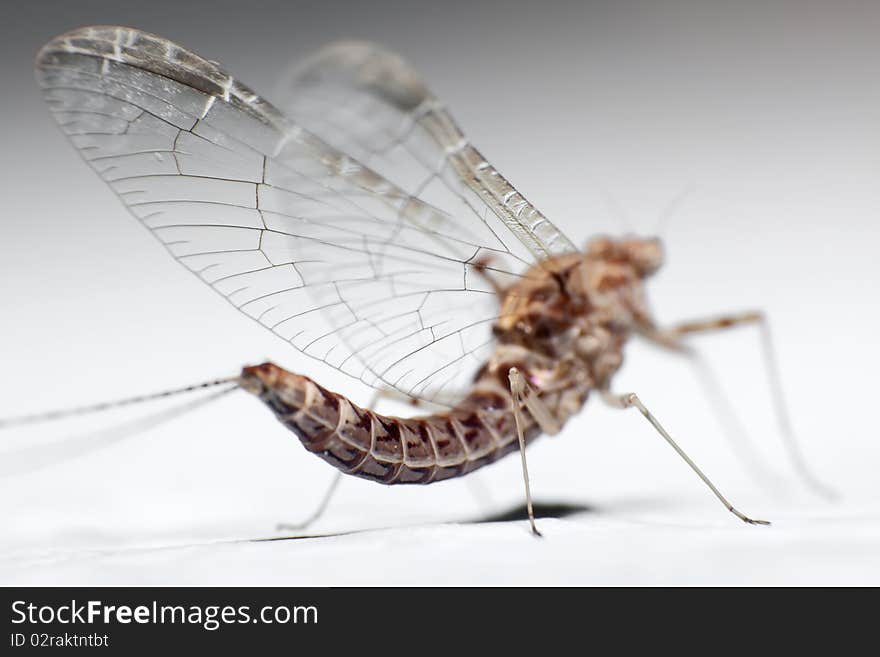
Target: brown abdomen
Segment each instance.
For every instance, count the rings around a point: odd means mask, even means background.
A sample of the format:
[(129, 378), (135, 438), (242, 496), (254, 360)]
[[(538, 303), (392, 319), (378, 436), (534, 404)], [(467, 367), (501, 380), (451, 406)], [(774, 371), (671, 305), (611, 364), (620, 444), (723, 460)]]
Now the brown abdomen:
[[(307, 377), (291, 373), (271, 363), (263, 365), (245, 368), (242, 374), (242, 387), (258, 395), (273, 411), (281, 422), (297, 434), (305, 447), (345, 473), (386, 484), (425, 484), (462, 475), (494, 461), (519, 448), (510, 400), (500, 395), (475, 391), (449, 412), (407, 419), (382, 415), (355, 405), (343, 396), (325, 389)], [(537, 427), (525, 411), (526, 440), (538, 436)]]

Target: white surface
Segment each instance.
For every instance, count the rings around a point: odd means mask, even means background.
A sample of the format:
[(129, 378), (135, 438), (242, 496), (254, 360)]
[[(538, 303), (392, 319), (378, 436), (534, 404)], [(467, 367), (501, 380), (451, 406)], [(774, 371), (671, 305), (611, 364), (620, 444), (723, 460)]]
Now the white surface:
[[(617, 229), (603, 195), (608, 191), (645, 232), (681, 189), (691, 189), (665, 231), (669, 263), (649, 289), (658, 316), (665, 322), (731, 310), (764, 307), (772, 318), (790, 405), (804, 450), (821, 475), (843, 493), (836, 505), (817, 500), (794, 482), (773, 423), (755, 335), (750, 328), (700, 339), (757, 447), (762, 462), (779, 474), (782, 486), (759, 487), (732, 455), (687, 365), (635, 343), (617, 383), (620, 390), (635, 390), (732, 501), (745, 512), (775, 521), (772, 528), (746, 526), (731, 517), (636, 413), (612, 411), (593, 402), (559, 437), (540, 440), (529, 453), (536, 500), (582, 504), (592, 511), (540, 523), (546, 539), (532, 540), (524, 523), (454, 524), (520, 505), (522, 486), (515, 457), (480, 471), (478, 483), (493, 499), (475, 499), (467, 479), (421, 488), (384, 487), (347, 479), (322, 522), (309, 530), (334, 537), (255, 543), (246, 539), (276, 536), (274, 523), (308, 516), (333, 474), (243, 392), (119, 444), (32, 473), (0, 478), (0, 584), (880, 584), (880, 443), (874, 415), (880, 327), (877, 300), (880, 199), (880, 86), (874, 73), (880, 54), (871, 16), (834, 20), (816, 14), (757, 12), (744, 25), (719, 11), (695, 17), (594, 12), (546, 18), (520, 15), (515, 19), (544, 32), (539, 40), (509, 40), (527, 31), (519, 22), (495, 24), (480, 13), (451, 50), (435, 28), (415, 21), (409, 33), (348, 23), (325, 37), (353, 35), (387, 41), (410, 56), (434, 84), (477, 145), (524, 193), (578, 243), (594, 232)], [(30, 84), (27, 55), (4, 77), (18, 79), (23, 93), (14, 99), (19, 122), (4, 122), (5, 209), (0, 236), (0, 296), (4, 300), (0, 346), (0, 417), (142, 393), (227, 374), (268, 357), (364, 401), (368, 393), (301, 356), (236, 312), (168, 258), (56, 132)], [(132, 15), (113, 18), (177, 38), (223, 63), (259, 91), (271, 85), (286, 57), (304, 54), (312, 42), (290, 46), (252, 26), (247, 51), (217, 35), (187, 39), (187, 29)], [(44, 428), (39, 436), (58, 438), (134, 416), (129, 413)], [(21, 47), (31, 53), (54, 32), (104, 17), (82, 16)], [(4, 446), (27, 443), (32, 434), (4, 432)]]

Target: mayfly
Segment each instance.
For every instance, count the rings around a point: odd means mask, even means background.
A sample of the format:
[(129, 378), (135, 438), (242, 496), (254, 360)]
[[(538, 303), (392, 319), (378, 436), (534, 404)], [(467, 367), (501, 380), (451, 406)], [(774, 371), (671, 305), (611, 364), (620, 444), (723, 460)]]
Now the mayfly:
[(613, 393), (610, 382), (622, 364), (624, 344), (634, 333), (672, 350), (687, 351), (681, 339), (696, 332), (764, 321), (760, 313), (744, 313), (665, 328), (655, 325), (644, 297), (644, 281), (662, 265), (659, 239), (596, 237), (581, 251), (485, 159), (415, 72), (399, 57), (373, 44), (340, 41), (319, 51), (293, 76), (277, 108), (223, 71), (219, 65), (163, 38), (130, 28), (98, 26), (78, 29), (51, 40), (37, 55), (36, 75), (52, 114), (73, 144), (134, 215), (179, 262), (245, 314), (299, 350), (376, 389), (445, 408), (409, 419), (382, 415), (272, 363), (245, 367), (238, 376), (189, 388), (228, 384), (259, 397), (308, 449), (344, 473), (386, 484), (427, 484), (465, 475), (510, 453), (520, 453), (530, 527), (537, 535), (524, 448), (540, 434), (557, 434), (594, 391), (614, 407), (637, 409), (732, 513), (749, 524), (769, 524), (739, 512), (674, 441), (636, 394)]

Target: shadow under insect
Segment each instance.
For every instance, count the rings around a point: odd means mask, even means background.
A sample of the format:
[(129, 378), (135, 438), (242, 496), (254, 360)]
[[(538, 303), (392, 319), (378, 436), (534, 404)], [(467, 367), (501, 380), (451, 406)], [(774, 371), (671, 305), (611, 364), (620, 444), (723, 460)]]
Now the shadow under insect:
[[(560, 502), (552, 502), (542, 503), (536, 502), (533, 507), (535, 518), (563, 518), (583, 513), (592, 513), (597, 510), (594, 506), (583, 504)], [(509, 522), (523, 520), (528, 520), (528, 509), (526, 503), (508, 509), (491, 513), (465, 522), (467, 524), (475, 524)]]

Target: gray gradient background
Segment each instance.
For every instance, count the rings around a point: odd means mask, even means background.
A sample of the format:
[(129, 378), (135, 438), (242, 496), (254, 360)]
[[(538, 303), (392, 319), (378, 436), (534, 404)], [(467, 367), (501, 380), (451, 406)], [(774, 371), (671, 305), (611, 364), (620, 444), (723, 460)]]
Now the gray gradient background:
[[(55, 34), (87, 23), (129, 24), (165, 36), (215, 60), (266, 97), (291, 62), (332, 38), (357, 37), (383, 42), (411, 60), (494, 164), (577, 243), (600, 231), (620, 232), (622, 220), (647, 233), (681, 193), (664, 232), (669, 262), (650, 289), (657, 315), (663, 322), (750, 307), (765, 308), (773, 322), (790, 403), (805, 451), (820, 472), (844, 493), (837, 505), (816, 500), (793, 480), (770, 411), (755, 332), (746, 329), (697, 341), (719, 371), (763, 462), (779, 474), (781, 486), (759, 486), (733, 455), (687, 364), (634, 343), (617, 387), (637, 391), (728, 496), (746, 512), (776, 521), (772, 529), (745, 527), (727, 515), (639, 416), (591, 405), (557, 438), (545, 438), (529, 450), (534, 494), (539, 501), (585, 504), (593, 511), (542, 523), (547, 540), (531, 541), (523, 523), (449, 524), (519, 505), (522, 487), (516, 458), (489, 467), (475, 480), (403, 489), (347, 479), (317, 532), (370, 531), (303, 542), (237, 543), (232, 539), (271, 536), (274, 522), (307, 516), (333, 473), (243, 393), (112, 447), (25, 475), (0, 478), (0, 583), (407, 584), (536, 583), (880, 583), (880, 446), (876, 427), (880, 181), (880, 6), (875, 2), (597, 2), (593, 3), (145, 2), (5, 2), (0, 9), (0, 199), (0, 416), (124, 396), (234, 373), (241, 364), (269, 357), (364, 402), (366, 391), (302, 356), (230, 308), (167, 256), (69, 146), (50, 120), (30, 72), (36, 49)], [(43, 429), (41, 437), (60, 437), (132, 415)], [(31, 434), (2, 433), (0, 442), (19, 443)]]

